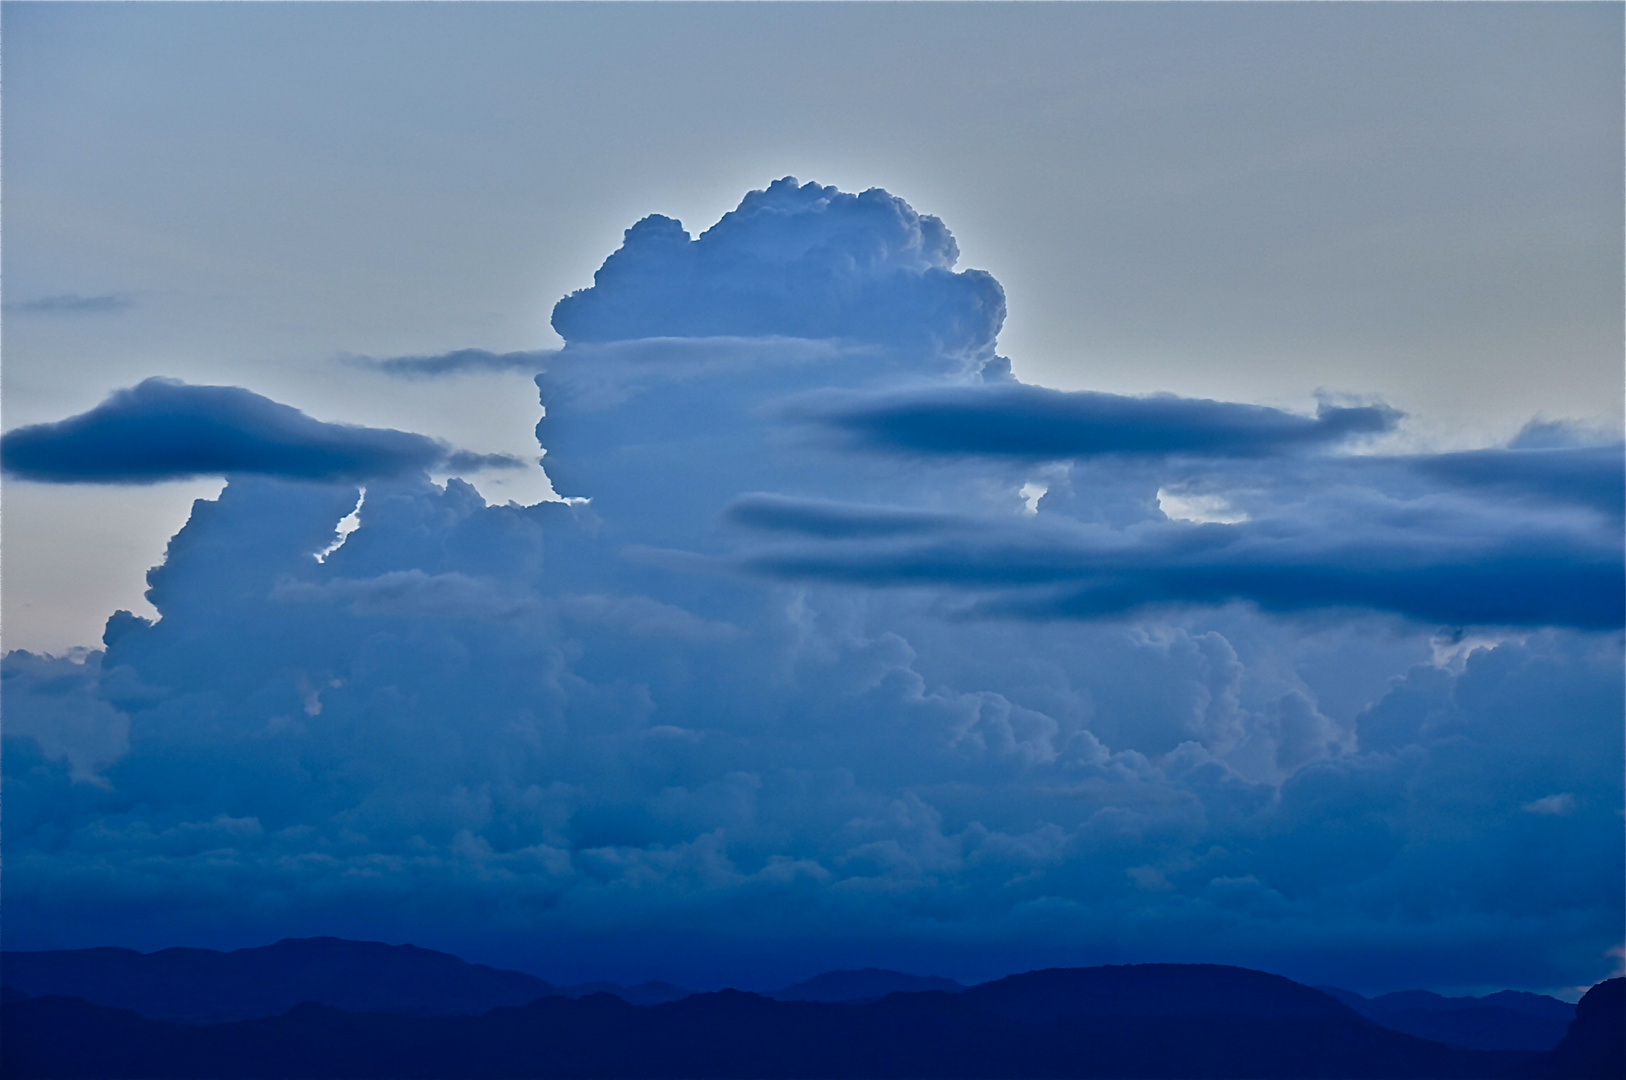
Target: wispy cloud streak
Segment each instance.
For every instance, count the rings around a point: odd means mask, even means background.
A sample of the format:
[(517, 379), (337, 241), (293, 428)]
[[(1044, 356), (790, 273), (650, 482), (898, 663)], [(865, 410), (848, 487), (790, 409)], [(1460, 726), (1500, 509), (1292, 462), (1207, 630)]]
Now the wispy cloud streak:
[(5, 303), (5, 311), (27, 314), (76, 315), (104, 314), (123, 310), (133, 305), (133, 298), (127, 293), (102, 294), (89, 296), (69, 293), (42, 297), (32, 300)]

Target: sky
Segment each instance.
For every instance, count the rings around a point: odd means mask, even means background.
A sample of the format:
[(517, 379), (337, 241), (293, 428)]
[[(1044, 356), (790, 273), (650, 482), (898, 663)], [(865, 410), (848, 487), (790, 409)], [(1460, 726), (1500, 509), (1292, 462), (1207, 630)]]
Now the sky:
[(67, 5), (5, 4), (4, 460), (7, 947), (252, 945), (299, 933), (410, 941), (548, 976), (773, 986), (832, 967), (887, 966), (975, 979), (1043, 965), (1163, 960), (1233, 962), (1354, 989), (1575, 989), (1611, 974), (1621, 948), (1622, 14), (1616, 5)]

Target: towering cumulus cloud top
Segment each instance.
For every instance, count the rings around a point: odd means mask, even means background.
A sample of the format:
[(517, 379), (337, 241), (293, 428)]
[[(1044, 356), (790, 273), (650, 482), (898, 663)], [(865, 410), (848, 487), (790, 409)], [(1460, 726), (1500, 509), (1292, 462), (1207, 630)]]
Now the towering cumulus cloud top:
[(777, 182), (693, 240), (672, 220), (647, 218), (555, 319), (568, 344), (551, 353), (453, 353), (375, 361), (378, 377), (453, 378), (470, 369), (540, 367), (546, 469), (567, 502), (492, 506), (462, 479), (433, 484), (424, 468), (463, 469), (449, 449), (416, 435), (324, 424), (244, 390), (146, 382), (79, 417), (5, 436), (6, 468), (37, 480), (115, 482), (221, 470), (231, 477), (218, 500), (200, 500), (148, 580), (157, 621), (121, 611), (107, 622), (102, 649), (62, 659), (14, 652), (4, 662), (7, 947), (239, 945), (317, 934), (420, 942), (566, 981), (784, 984), (823, 968), (880, 966), (979, 978), (1032, 967), (1168, 959), (1237, 963), (1366, 991), (1421, 985), (1564, 986), (1601, 977), (1622, 925), (1622, 446), (1601, 436), (1540, 424), (1508, 445), (1448, 454), (1381, 454), (1403, 416), (1371, 401), (1296, 412), (1232, 402), (1045, 390), (990, 366), (1002, 295), (988, 275), (956, 271), (948, 231), (891, 196)]
[(627, 230), (624, 242), (595, 275), (593, 286), (562, 299), (553, 310), (553, 326), (570, 343), (659, 337), (775, 336), (929, 346), (976, 364), (989, 360), (1005, 311), (1003, 290), (991, 275), (978, 270), (953, 271), (959, 252), (946, 226), (934, 216), (917, 214), (904, 200), (875, 188), (856, 195), (786, 177), (746, 196), (741, 205), (695, 239), (676, 220), (653, 214)]

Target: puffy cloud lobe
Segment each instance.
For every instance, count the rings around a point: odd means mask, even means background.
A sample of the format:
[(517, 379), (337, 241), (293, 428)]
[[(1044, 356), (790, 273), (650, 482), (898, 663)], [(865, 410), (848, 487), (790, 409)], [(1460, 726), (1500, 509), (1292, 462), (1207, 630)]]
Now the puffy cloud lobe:
[(1185, 455), (1209, 457), (1251, 457), (1323, 448), (1392, 430), (1402, 414), (1383, 405), (1347, 406), (1321, 405), (1314, 420), (1268, 407), (1162, 395), (1135, 397), (1084, 391), (1062, 391), (1021, 384), (992, 384), (860, 396), (834, 395), (802, 405), (795, 413), (847, 435), (864, 448), (931, 455), (982, 455), (1015, 459), (1048, 460), (1109, 455)]
[(32, 738), (46, 757), (67, 762), (73, 780), (100, 782), (100, 770), (125, 754), (129, 748), (129, 715), (111, 705), (100, 695), (102, 653), (96, 652), (65, 658), (41, 656), (19, 650), (8, 654), (0, 675), (5, 685), (6, 714), (5, 725), (7, 735)]
[(53, 483), (147, 483), (212, 474), (256, 474), (317, 481), (361, 480), (406, 474), (440, 466), (461, 470), (520, 465), (516, 458), (455, 451), (428, 437), (402, 431), (320, 422), (297, 410), (238, 387), (198, 386), (163, 378), (150, 378), (134, 387), (117, 391), (94, 409), (61, 421), (17, 428), (0, 437), (0, 458), (7, 473), (18, 478)]
[(627, 229), (623, 245), (595, 274), (594, 285), (557, 302), (552, 326), (570, 343), (654, 337), (760, 336), (851, 339), (915, 347), (926, 345), (978, 367), (992, 358), (993, 343), (1005, 315), (1003, 291), (985, 271), (953, 271), (959, 250), (939, 219), (914, 212), (904, 201), (877, 188), (854, 195), (787, 177), (751, 194), (709, 230), (692, 239), (679, 222), (657, 214)]

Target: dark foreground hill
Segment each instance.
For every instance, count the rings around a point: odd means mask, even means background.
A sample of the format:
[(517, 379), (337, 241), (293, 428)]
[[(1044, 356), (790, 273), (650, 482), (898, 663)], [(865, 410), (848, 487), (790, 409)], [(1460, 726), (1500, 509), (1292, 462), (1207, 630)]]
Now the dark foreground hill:
[(1515, 1080), (1617, 1080), (1626, 1075), (1626, 978), (1614, 978), (1592, 987), (1577, 1005), (1575, 1017), (1562, 1041), (1554, 1048), (1522, 1064), (1513, 1073)]
[(418, 947), (325, 938), (287, 939), (268, 946), (224, 952), (192, 948), (171, 948), (148, 954), (120, 948), (0, 953), (0, 975), (6, 987), (32, 996), (57, 995), (78, 997), (97, 1004), (130, 1009), (150, 1018), (196, 1023), (209, 1023), (277, 1016), (308, 1000), (351, 1012), (382, 1012), (418, 1015), (478, 1015), (498, 1006), (523, 1004), (548, 995), (579, 997), (592, 992), (609, 992), (641, 1005), (684, 997), (688, 992), (661, 983), (625, 988), (606, 983), (561, 988), (526, 973), (468, 963), (455, 956)]
[(1563, 1037), (1575, 1015), (1575, 1006), (1550, 997), (1515, 991), (1503, 991), (1481, 997), (1448, 997), (1425, 991), (1404, 991), (1371, 998), (1336, 988), (1320, 987), (1362, 1015), (1386, 1027), (1455, 1046), (1478, 1049), (1543, 1051), (1553, 1048)]
[(481, 1080), (516, 1077), (747, 1080), (1118, 1078), (1205, 1080), (1303, 1080), (1310, 1077), (1475, 1080), (1505, 1075), (1531, 1055), (1459, 1050), (1379, 1027), (1321, 992), (1265, 973), (1208, 965), (1146, 965), (1031, 972), (964, 991), (897, 994), (866, 1004), (780, 1001), (736, 991), (694, 995), (679, 1001), (644, 1008), (604, 994), (578, 999), (551, 997), (473, 1017), (411, 1017), (302, 1005), (278, 1017), (192, 1027), (149, 1018), (65, 997), (25, 998), (4, 1003), (4, 1076), (18, 1078), (149, 1078), (167, 1080)]

